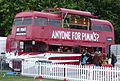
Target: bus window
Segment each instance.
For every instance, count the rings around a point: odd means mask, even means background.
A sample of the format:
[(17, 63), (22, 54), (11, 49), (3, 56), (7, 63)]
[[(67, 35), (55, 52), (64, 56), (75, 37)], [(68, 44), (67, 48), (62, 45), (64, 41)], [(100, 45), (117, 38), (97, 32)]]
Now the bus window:
[(112, 31), (110, 26), (108, 25), (103, 25), (103, 30), (109, 32), (111, 32)]
[(73, 47), (73, 53), (80, 53), (80, 47)]
[(32, 23), (32, 17), (26, 17), (25, 19), (24, 17), (23, 25), (31, 25)]
[(102, 52), (102, 47), (91, 47), (81, 46), (81, 54), (83, 51), (87, 51), (87, 53), (92, 54), (94, 54), (96, 51), (100, 53)]
[[(59, 46), (55, 45), (49, 45), (49, 52), (58, 52), (58, 50)], [(59, 51), (61, 51), (60, 49)]]
[(22, 41), (20, 41), (20, 51), (23, 52), (24, 52), (24, 42)]
[(71, 46), (67, 46), (57, 45), (49, 45), (49, 52), (61, 52), (72, 53), (72, 47)]
[(16, 18), (14, 21), (14, 25), (22, 25), (22, 18)]
[(49, 26), (53, 26), (60, 27), (61, 23), (60, 24), (60, 20), (56, 19), (49, 19)]
[(91, 28), (92, 30), (97, 31), (102, 31), (102, 25), (98, 24), (93, 24), (93, 26)]
[(87, 30), (89, 28), (86, 26), (75, 25), (71, 24), (70, 27), (71, 28), (76, 29)]
[(33, 52), (33, 48), (32, 41), (20, 41), (20, 46), (21, 52)]
[(37, 52), (45, 52), (46, 50), (46, 44), (43, 42), (37, 42)]
[(11, 52), (18, 52), (18, 51), (19, 46), (18, 48), (19, 45), (18, 46), (19, 43), (20, 42), (13, 40), (11, 40), (10, 43)]
[(24, 44), (24, 52), (32, 52), (33, 50), (33, 48), (32, 41), (25, 41)]
[(11, 48), (18, 48), (18, 41), (11, 40), (10, 44)]
[(62, 50), (63, 52), (72, 53), (72, 47), (70, 46), (62, 46)]
[(87, 30), (91, 30), (89, 29), (90, 23), (89, 19), (81, 16), (75, 16), (77, 17), (73, 16), (70, 23), (70, 28), (76, 29)]
[(47, 18), (37, 17), (35, 17), (34, 22), (35, 25), (47, 25)]

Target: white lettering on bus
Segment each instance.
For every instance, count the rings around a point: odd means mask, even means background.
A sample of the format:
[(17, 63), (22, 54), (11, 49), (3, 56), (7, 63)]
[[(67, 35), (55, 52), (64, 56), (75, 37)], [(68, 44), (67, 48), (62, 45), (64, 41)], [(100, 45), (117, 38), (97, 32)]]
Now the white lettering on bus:
[(92, 41), (99, 41), (99, 34), (94, 32), (90, 33), (81, 32), (77, 32), (63, 31), (53, 31), (52, 34), (52, 38), (58, 39), (62, 39), (73, 40), (79, 40)]
[(72, 32), (72, 40), (81, 40), (81, 33), (79, 32)]
[(94, 32), (90, 34), (88, 33), (82, 33), (82, 40), (91, 41), (98, 41), (99, 37), (99, 34), (98, 34)]
[(61, 39), (71, 39), (71, 36), (70, 38), (71, 35), (70, 36), (71, 33), (71, 32), (59, 31), (53, 31), (52, 36), (52, 38)]

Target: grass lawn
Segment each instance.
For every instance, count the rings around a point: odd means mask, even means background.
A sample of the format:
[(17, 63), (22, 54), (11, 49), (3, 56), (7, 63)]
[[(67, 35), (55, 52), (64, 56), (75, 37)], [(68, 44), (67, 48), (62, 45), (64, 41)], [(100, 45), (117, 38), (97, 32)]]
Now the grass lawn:
[(41, 79), (35, 78), (35, 79), (32, 77), (27, 77), (19, 76), (11, 75), (7, 75), (3, 77), (3, 75), (0, 75), (0, 81), (61, 81), (63, 80), (58, 80), (46, 79)]

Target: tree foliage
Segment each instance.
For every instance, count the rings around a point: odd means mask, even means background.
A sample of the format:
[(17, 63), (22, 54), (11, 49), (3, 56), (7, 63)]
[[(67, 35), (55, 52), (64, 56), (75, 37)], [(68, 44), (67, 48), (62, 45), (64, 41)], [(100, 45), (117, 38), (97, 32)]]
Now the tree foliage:
[(0, 0), (0, 16), (1, 14), (0, 19), (1, 19), (0, 23), (0, 27), (1, 33), (0, 31), (0, 36), (8, 36), (10, 34), (13, 20), (15, 15), (20, 12), (24, 11), (31, 10), (41, 11), (42, 9), (49, 8), (55, 8), (53, 7), (64, 8), (73, 9), (87, 11), (94, 13), (94, 15), (98, 16), (99, 20), (100, 19), (108, 20), (112, 22), (115, 29), (115, 33), (116, 43), (120, 43), (120, 35), (118, 35), (120, 31), (120, 26), (119, 28), (120, 24), (119, 22), (120, 20), (120, 4), (119, 0)]

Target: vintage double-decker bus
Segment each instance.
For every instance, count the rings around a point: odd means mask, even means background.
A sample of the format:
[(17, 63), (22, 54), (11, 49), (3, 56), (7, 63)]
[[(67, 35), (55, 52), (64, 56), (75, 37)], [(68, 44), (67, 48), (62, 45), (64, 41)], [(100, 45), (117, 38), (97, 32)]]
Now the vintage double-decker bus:
[(92, 15), (90, 12), (74, 10), (61, 8), (50, 8), (40, 11), (27, 11), (16, 14), (13, 24), (12, 31), (11, 35), (7, 37), (7, 52), (13, 53), (15, 54), (11, 57), (18, 58), (22, 58), (20, 59), (27, 58), (34, 58), (45, 61), (49, 61), (53, 63), (66, 64), (79, 64), (79, 60), (82, 53), (85, 50), (91, 54), (92, 54), (96, 51), (100, 51), (103, 55), (104, 53), (109, 54), (110, 52), (110, 45), (114, 44), (114, 29), (112, 25), (109, 21), (96, 19), (96, 16)]

